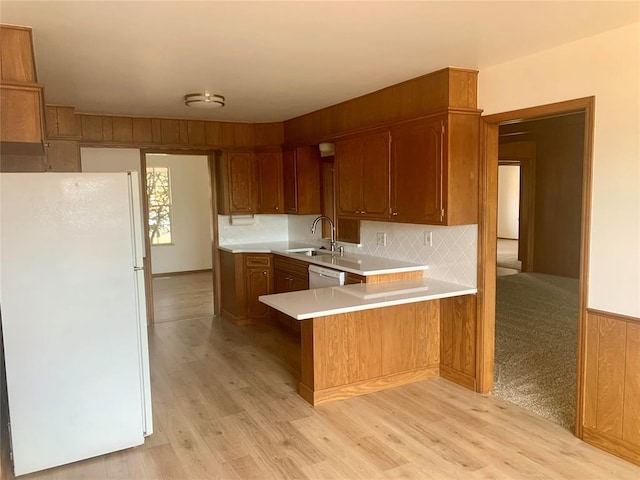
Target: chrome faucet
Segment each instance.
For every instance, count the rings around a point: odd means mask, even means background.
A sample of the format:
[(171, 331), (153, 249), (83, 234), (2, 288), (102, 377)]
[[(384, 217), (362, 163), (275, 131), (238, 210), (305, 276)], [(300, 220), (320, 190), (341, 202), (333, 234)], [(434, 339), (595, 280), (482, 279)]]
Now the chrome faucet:
[(335, 253), (336, 248), (335, 227), (333, 221), (328, 216), (321, 215), (314, 219), (311, 228), (311, 233), (315, 235), (317, 225), (322, 219), (326, 220), (329, 224), (331, 229), (330, 244), (330, 251)]

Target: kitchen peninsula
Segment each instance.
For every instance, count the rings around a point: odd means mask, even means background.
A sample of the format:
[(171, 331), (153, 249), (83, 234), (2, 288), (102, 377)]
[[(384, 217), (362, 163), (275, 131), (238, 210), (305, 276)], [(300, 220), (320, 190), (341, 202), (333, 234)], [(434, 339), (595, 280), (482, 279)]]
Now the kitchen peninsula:
[(455, 352), (441, 341), (441, 329), (463, 332), (466, 322), (465, 315), (474, 315), (476, 289), (469, 287), (423, 278), (376, 283), (367, 283), (261, 296), (260, 301), (292, 317), (301, 322), (301, 378), (298, 391), (301, 396), (314, 405), (348, 398), (444, 374), (455, 381), (465, 384), (464, 377), (451, 367), (467, 356), (462, 352)]
[[(274, 256), (274, 262), (298, 262), (303, 275), (309, 264), (333, 268), (361, 278), (360, 283), (326, 288), (308, 289), (308, 283), (281, 293), (258, 296), (259, 300), (293, 323), (301, 337), (301, 376), (298, 390), (301, 396), (314, 405), (364, 394), (444, 374), (448, 378), (469, 386), (473, 372), (467, 367), (468, 376), (458, 373), (468, 361), (469, 354), (441, 345), (441, 329), (447, 329), (446, 339), (474, 336), (468, 327), (475, 316), (475, 288), (423, 277), (428, 266), (374, 256), (351, 254), (343, 256), (326, 252), (314, 256), (305, 255), (303, 245), (292, 242), (277, 242), (268, 244), (229, 245), (220, 249), (228, 256), (246, 255), (245, 260), (256, 255)], [(260, 279), (270, 277), (259, 274)]]

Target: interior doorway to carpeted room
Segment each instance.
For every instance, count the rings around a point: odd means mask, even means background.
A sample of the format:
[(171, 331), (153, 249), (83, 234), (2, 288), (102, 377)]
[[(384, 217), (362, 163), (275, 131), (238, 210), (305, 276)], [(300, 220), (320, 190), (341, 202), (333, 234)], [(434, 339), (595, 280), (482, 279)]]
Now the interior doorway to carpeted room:
[[(577, 359), (579, 312), (583, 173), (584, 153), (584, 112), (499, 125), (498, 223), (497, 228), (498, 241), (497, 254), (494, 395), (516, 404), (571, 430), (575, 427)], [(513, 168), (501, 170), (502, 165)]]

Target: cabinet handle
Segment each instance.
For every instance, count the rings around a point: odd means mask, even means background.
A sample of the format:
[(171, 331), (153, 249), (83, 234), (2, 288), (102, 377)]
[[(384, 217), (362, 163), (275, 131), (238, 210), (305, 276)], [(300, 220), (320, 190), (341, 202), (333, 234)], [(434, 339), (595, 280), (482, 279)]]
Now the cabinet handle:
[(391, 216), (392, 215), (393, 216), (397, 216), (398, 214), (398, 212), (392, 212)]

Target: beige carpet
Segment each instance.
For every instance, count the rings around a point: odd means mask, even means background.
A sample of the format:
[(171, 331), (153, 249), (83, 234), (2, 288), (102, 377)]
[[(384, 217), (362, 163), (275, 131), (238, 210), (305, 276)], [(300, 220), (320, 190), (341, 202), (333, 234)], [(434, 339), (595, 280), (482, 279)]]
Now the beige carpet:
[(497, 278), (496, 323), (496, 359), (494, 395), (509, 401), (572, 430), (575, 421), (577, 332), (578, 326), (578, 280), (535, 273), (523, 273)]

